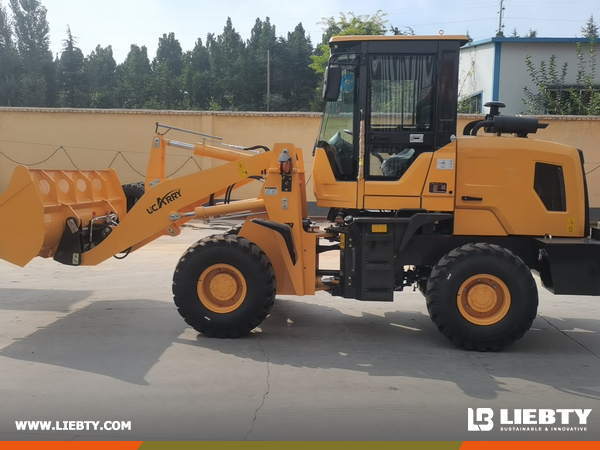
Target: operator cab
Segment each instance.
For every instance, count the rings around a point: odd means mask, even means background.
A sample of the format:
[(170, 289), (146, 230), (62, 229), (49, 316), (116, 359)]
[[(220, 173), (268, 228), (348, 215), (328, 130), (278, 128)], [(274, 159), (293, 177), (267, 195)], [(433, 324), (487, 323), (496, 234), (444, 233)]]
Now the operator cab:
[[(462, 36), (338, 36), (330, 40), (331, 55), (325, 75), (323, 94), (326, 105), (316, 150), (323, 149), (336, 182), (356, 183), (362, 181), (395, 182), (402, 177), (421, 154), (434, 152), (449, 143), (456, 132), (459, 49), (468, 41)], [(318, 192), (328, 188), (326, 183), (316, 186), (317, 200), (327, 198), (327, 192)], [(357, 207), (362, 207), (358, 198)]]

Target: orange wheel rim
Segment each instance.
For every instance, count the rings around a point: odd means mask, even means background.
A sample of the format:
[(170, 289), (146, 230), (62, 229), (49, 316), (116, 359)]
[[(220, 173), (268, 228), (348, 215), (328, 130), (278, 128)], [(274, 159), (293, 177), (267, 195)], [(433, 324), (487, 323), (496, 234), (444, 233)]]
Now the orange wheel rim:
[(485, 274), (481, 274), (468, 278), (461, 286), (457, 295), (457, 302), (458, 308), (462, 316), (470, 322), (477, 325), (489, 326), (499, 322), (505, 317), (509, 310), (511, 305), (511, 298), (509, 289), (503, 281), (493, 275)]
[(200, 276), (197, 287), (198, 295), (202, 304), (211, 311), (217, 313), (228, 313), (237, 309), (244, 301), (246, 297), (247, 289), (246, 281), (240, 271), (231, 265), (225, 264), (215, 264), (204, 270)]

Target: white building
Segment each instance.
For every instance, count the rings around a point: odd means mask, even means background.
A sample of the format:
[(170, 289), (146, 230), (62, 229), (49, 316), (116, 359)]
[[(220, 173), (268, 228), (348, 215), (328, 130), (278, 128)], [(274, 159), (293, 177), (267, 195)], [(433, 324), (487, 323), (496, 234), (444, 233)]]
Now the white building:
[[(556, 65), (559, 76), (565, 62), (569, 64), (564, 86), (570, 87), (577, 84), (578, 61), (576, 47), (577, 43), (581, 43), (584, 56), (589, 68), (589, 39), (583, 38), (491, 38), (485, 40), (474, 42), (461, 48), (459, 86), (459, 99), (469, 101), (469, 112), (474, 113), (488, 112), (482, 105), (490, 101), (501, 101), (507, 106), (500, 112), (504, 114), (518, 114), (526, 112), (527, 108), (523, 101), (525, 86), (536, 93), (537, 91), (527, 71), (526, 58), (530, 53), (535, 67), (539, 68), (542, 61), (548, 64), (551, 56), (556, 54)], [(596, 88), (600, 83), (600, 42), (595, 45), (596, 60), (599, 67), (596, 67)]]

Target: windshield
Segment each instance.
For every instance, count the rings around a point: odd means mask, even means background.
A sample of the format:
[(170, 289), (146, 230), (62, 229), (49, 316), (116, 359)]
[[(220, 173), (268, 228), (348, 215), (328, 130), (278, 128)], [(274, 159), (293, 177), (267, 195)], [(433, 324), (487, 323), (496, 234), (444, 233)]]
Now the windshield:
[[(352, 153), (354, 142), (354, 107), (356, 82), (355, 75), (355, 67), (342, 68), (342, 82), (338, 99), (334, 102), (327, 102), (319, 136), (319, 141), (327, 142), (330, 145), (334, 145), (338, 141), (343, 140)], [(343, 143), (338, 142), (338, 145)]]
[(318, 146), (324, 148), (327, 153), (331, 154), (335, 164), (334, 170), (338, 176), (349, 175), (353, 173), (354, 167), (354, 143), (355, 139), (354, 126), (354, 122), (356, 79), (355, 73), (358, 69), (355, 67), (343, 67), (342, 71), (340, 92), (337, 101), (326, 102), (326, 105), (319, 137)]

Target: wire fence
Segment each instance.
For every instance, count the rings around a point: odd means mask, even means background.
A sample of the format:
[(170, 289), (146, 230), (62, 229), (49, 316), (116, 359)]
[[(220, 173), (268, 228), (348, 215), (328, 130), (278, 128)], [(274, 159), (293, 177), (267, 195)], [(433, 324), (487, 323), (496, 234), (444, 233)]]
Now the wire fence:
[[(2, 151), (0, 153), (3, 157), (15, 164), (30, 167), (42, 164), (50, 160), (58, 153), (62, 150), (73, 166), (77, 170), (81, 170), (75, 162), (65, 147), (61, 145), (56, 148), (49, 156), (40, 161), (31, 163), (25, 163), (12, 158)], [(115, 162), (120, 156), (125, 163), (130, 167), (132, 171), (144, 178), (145, 174), (135, 168), (133, 164), (128, 160), (124, 151), (118, 150), (108, 166), (107, 169), (111, 168)], [(184, 168), (190, 161), (195, 164), (199, 171), (203, 170), (202, 168), (194, 156), (190, 156), (174, 171), (165, 177), (169, 178), (172, 177)], [(43, 144), (20, 141), (14, 141), (0, 140), (2, 142), (7, 142), (23, 144), (38, 145), (43, 145), (47, 146), (49, 144)], [(87, 150), (111, 151), (115, 151), (107, 149), (77, 147), (75, 148)], [(138, 152), (130, 152), (134, 154)], [(171, 155), (174, 156), (181, 156), (179, 155)]]

